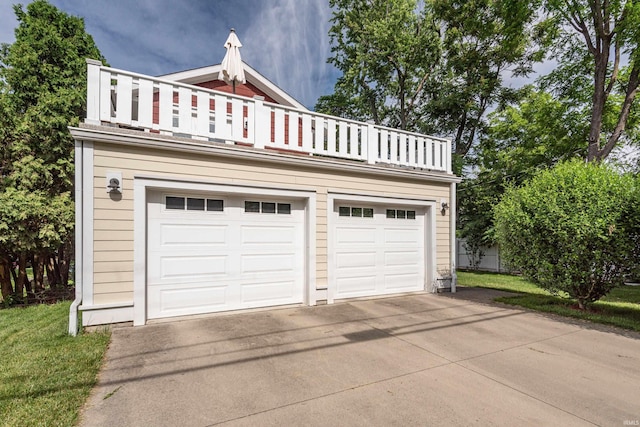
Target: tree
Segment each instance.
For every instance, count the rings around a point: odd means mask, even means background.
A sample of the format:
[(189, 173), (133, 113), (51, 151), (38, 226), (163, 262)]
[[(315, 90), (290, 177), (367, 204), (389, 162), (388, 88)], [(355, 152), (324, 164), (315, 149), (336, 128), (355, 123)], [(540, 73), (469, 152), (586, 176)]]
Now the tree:
[(517, 104), (504, 106), (491, 114), (486, 132), (479, 142), (474, 160), (476, 169), (475, 176), (462, 182), (458, 189), (459, 207), (459, 218), (458, 225), (460, 237), (465, 239), (467, 248), (477, 258), (481, 258), (480, 247), (495, 245), (493, 208), (500, 200), (507, 187), (520, 185), (542, 170), (550, 168), (559, 162), (577, 157), (584, 158), (587, 150), (586, 137), (588, 133), (588, 122), (585, 111), (574, 108), (571, 101), (554, 99), (549, 93), (537, 91), (532, 85), (522, 89), (521, 99)]
[(557, 32), (547, 31), (548, 36), (553, 36), (550, 52), (559, 65), (547, 75), (538, 79), (534, 88), (525, 88), (523, 98), (509, 105), (502, 104), (490, 118), (489, 125), (473, 153), (474, 178), (464, 181), (459, 187), (460, 236), (466, 239), (471, 250), (494, 243), (494, 224), (491, 207), (499, 201), (507, 186), (518, 186), (538, 172), (551, 167), (560, 161), (575, 157), (598, 161), (606, 159), (617, 145), (639, 144), (640, 109), (635, 99), (638, 78), (636, 62), (640, 17), (633, 2), (616, 1), (612, 2), (565, 0), (546, 0), (545, 5), (549, 15), (546, 25), (556, 24)]
[(364, 120), (372, 120), (376, 123), (407, 129), (415, 129), (419, 120), (417, 108), (427, 92), (426, 86), (438, 62), (440, 51), (440, 40), (432, 16), (426, 9), (418, 13), (417, 0), (330, 0), (330, 5), (334, 10), (329, 33), (334, 54), (328, 61), (336, 66), (343, 74), (337, 81), (334, 95), (321, 97), (316, 107), (317, 111)]
[(503, 85), (503, 76), (509, 73), (515, 76), (524, 76), (532, 71), (532, 64), (543, 60), (546, 47), (553, 33), (548, 21), (538, 19), (537, 13), (540, 3), (535, 0), (502, 1), (498, 0), (433, 0), (428, 3), (439, 20), (444, 45), (438, 85), (434, 87), (433, 100), (424, 105), (427, 121), (435, 125), (440, 132), (454, 135), (455, 154), (464, 158), (484, 132), (486, 114), (489, 107), (504, 104), (517, 99), (517, 92)]
[[(592, 83), (590, 110), (590, 125), (588, 138), (589, 148), (587, 157), (588, 161), (601, 161), (609, 155), (625, 132), (636, 96), (640, 79), (640, 3), (628, 0), (546, 0), (546, 8), (560, 25), (561, 37), (556, 44), (555, 57), (560, 63), (560, 75), (565, 74), (562, 69), (571, 69), (574, 73), (570, 76), (581, 80), (587, 70)], [(615, 118), (610, 127), (606, 126), (607, 116), (613, 114)], [(628, 67), (623, 65), (628, 57)], [(558, 86), (564, 86), (566, 81)]]
[(519, 188), (510, 188), (495, 209), (496, 236), (503, 255), (509, 265), (521, 271), (523, 275), (539, 286), (554, 293), (565, 292), (576, 299), (580, 309), (606, 295), (613, 287), (623, 284), (624, 279), (638, 262), (639, 251), (637, 238), (640, 225), (637, 221), (637, 204), (638, 184), (631, 176), (619, 174), (608, 165), (576, 160), (562, 163), (550, 170), (543, 171)]
[(34, 268), (35, 290), (43, 289), (43, 271), (52, 255), (55, 262), (48, 272), (49, 282), (67, 284), (73, 225), (73, 140), (67, 127), (76, 125), (84, 114), (86, 90), (86, 58), (103, 59), (91, 36), (86, 33), (82, 19), (65, 14), (44, 0), (37, 0), (27, 5), (26, 12), (20, 4), (13, 7), (19, 24), (15, 32), (15, 43), (0, 48), (0, 103), (5, 119), (0, 119), (0, 198), (3, 204), (0, 210), (0, 226), (4, 233), (0, 243), (0, 258), (17, 258), (19, 262), (16, 290), (19, 295), (22, 287), (31, 285), (26, 278), (26, 263), (31, 260)]
[(373, 120), (378, 123), (436, 135), (454, 135), (455, 152), (460, 158), (466, 155), (483, 129), (486, 112), (491, 105), (513, 99), (514, 92), (502, 86), (503, 73), (525, 74), (530, 71), (532, 62), (542, 59), (543, 53), (533, 41), (538, 40), (543, 45), (547, 22), (535, 22), (537, 2), (533, 0), (502, 1), (494, 0), (459, 1), (451, 0), (434, 0), (419, 3), (415, 0), (331, 0), (334, 13), (330, 32), (333, 56), (329, 59), (343, 74), (336, 84), (334, 94), (320, 98), (315, 110), (362, 120)]

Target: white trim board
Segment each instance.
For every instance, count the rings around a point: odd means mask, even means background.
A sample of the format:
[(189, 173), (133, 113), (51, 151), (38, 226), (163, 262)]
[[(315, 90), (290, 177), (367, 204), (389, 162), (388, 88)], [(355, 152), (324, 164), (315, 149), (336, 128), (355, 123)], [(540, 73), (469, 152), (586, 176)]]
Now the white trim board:
[(281, 165), (307, 167), (313, 169), (347, 171), (385, 177), (400, 177), (422, 182), (432, 182), (449, 183), (462, 181), (459, 177), (441, 172), (427, 170), (405, 169), (398, 167), (389, 167), (377, 164), (373, 165), (353, 161), (339, 160), (314, 156), (302, 156), (279, 153), (274, 150), (265, 150), (219, 143), (205, 143), (201, 141), (171, 136), (154, 135), (144, 132), (101, 126), (82, 124), (77, 128), (73, 127), (69, 128), (74, 138), (102, 143), (163, 149), (182, 152), (197, 153), (220, 156), (225, 158), (261, 161)]
[(255, 187), (249, 184), (239, 184), (199, 183), (187, 181), (178, 181), (169, 178), (163, 179), (154, 179), (134, 177), (134, 293), (133, 322), (135, 326), (146, 324), (147, 310), (146, 269), (147, 255), (147, 195), (149, 191), (166, 190), (172, 190), (228, 194), (244, 194), (294, 198), (306, 200), (305, 217), (309, 221), (306, 225), (305, 245), (308, 249), (305, 259), (305, 305), (316, 305), (316, 261), (315, 257), (316, 237), (316, 193), (312, 191), (301, 191), (282, 189)]
[(457, 279), (456, 266), (457, 255), (456, 232), (456, 214), (457, 210), (456, 189), (456, 183), (450, 183), (450, 197), (448, 214), (450, 215), (450, 268), (452, 275), (451, 293), (456, 293)]
[(81, 304), (93, 305), (94, 251), (94, 190), (93, 186), (94, 178), (94, 146), (93, 142), (83, 141), (82, 160), (82, 179), (83, 181), (82, 196), (82, 281), (83, 300)]

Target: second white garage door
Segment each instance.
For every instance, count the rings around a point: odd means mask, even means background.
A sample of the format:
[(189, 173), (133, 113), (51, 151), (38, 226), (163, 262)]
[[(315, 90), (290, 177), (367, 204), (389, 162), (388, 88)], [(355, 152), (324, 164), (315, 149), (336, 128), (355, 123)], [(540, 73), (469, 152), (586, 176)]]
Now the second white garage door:
[(147, 293), (147, 319), (297, 303), (303, 302), (304, 270), (304, 207), (301, 201), (249, 196), (195, 195), (154, 192), (148, 196)]
[(371, 296), (423, 290), (425, 281), (425, 210), (420, 207), (401, 207), (389, 205), (371, 205), (336, 201), (334, 208), (333, 229), (331, 246), (333, 254), (332, 271), (329, 278), (335, 287), (334, 298), (345, 298)]

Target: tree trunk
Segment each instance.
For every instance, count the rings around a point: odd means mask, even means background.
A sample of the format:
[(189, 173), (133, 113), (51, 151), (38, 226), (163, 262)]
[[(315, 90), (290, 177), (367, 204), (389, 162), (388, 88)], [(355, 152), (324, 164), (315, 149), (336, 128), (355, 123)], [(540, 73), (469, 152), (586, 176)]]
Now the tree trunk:
[(74, 243), (74, 238), (73, 233), (60, 247), (58, 253), (58, 263), (60, 278), (60, 282), (62, 286), (67, 286), (69, 282), (69, 273), (71, 260), (73, 256), (74, 252), (73, 241)]
[(589, 138), (588, 143), (589, 143), (587, 161), (598, 161), (600, 152), (600, 136), (602, 129), (602, 123), (605, 104), (607, 99), (606, 90), (606, 77), (608, 65), (609, 51), (609, 43), (602, 39), (602, 51), (594, 55), (595, 68), (594, 75), (594, 91), (592, 99), (592, 112), (590, 126)]
[(464, 157), (466, 153), (464, 149), (464, 145), (462, 143), (462, 138), (464, 130), (466, 125), (467, 119), (467, 112), (465, 109), (461, 118), (461, 122), (459, 123), (456, 135), (454, 140), (455, 144), (455, 154), (460, 155), (458, 156)]
[(403, 74), (398, 70), (397, 75), (398, 73), (398, 78), (400, 89), (399, 97), (400, 107), (400, 130), (407, 130), (407, 116), (405, 96), (406, 96), (405, 91), (405, 80)]
[(9, 295), (13, 293), (13, 287), (11, 281), (11, 272), (10, 274), (11, 266), (9, 261), (7, 257), (1, 256), (0, 259), (0, 280), (1, 294), (3, 299), (6, 299)]
[(50, 287), (53, 288), (57, 287), (59, 283), (59, 275), (57, 267), (56, 257), (54, 252), (54, 254), (48, 254), (45, 264), (47, 280)]
[(18, 276), (14, 267), (14, 265), (15, 259), (11, 258), (9, 258), (10, 272), (13, 279), (14, 287), (18, 282)]
[(45, 261), (47, 257), (43, 252), (34, 254), (32, 265), (33, 270), (34, 282), (34, 288), (35, 292), (40, 292), (44, 290), (45, 286), (44, 281), (44, 277)]
[(627, 121), (629, 117), (632, 105), (635, 99), (640, 81), (640, 65), (634, 65), (630, 74), (625, 96), (621, 110), (619, 114), (618, 121), (614, 130), (607, 141), (604, 147), (599, 150), (598, 155), (598, 160), (604, 160), (610, 153), (616, 145), (625, 129)]
[(31, 285), (28, 279), (26, 268), (28, 258), (26, 253), (21, 253), (18, 257), (18, 273), (15, 292), (18, 298), (22, 300), (24, 296), (25, 288), (26, 288), (28, 294), (32, 292), (31, 289)]

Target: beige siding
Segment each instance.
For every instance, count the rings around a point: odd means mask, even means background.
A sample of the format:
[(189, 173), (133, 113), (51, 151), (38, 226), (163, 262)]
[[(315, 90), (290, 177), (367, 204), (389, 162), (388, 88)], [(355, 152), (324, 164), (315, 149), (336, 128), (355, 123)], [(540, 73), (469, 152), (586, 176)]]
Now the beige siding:
[(101, 283), (95, 284), (94, 288), (97, 292), (95, 293), (102, 294), (107, 294), (128, 293), (130, 292), (130, 285), (126, 282), (115, 282), (111, 283)]
[[(429, 199), (439, 202), (441, 198), (449, 199), (449, 183), (436, 183), (428, 184), (405, 178), (376, 176), (349, 172), (311, 170), (296, 166), (272, 165), (251, 160), (244, 162), (233, 161), (203, 154), (195, 154), (95, 143), (94, 148), (94, 294), (94, 304), (118, 303), (132, 300), (133, 282), (133, 175), (150, 175), (170, 178), (191, 179), (221, 184), (247, 184), (266, 185), (289, 189), (315, 190), (317, 196), (316, 241), (316, 276), (318, 289), (327, 287), (327, 195), (330, 191), (351, 192), (356, 194)], [(449, 232), (450, 211), (443, 217), (438, 210), (436, 218), (436, 261), (440, 269), (448, 266), (450, 257)], [(105, 189), (105, 178), (107, 171), (121, 171), (123, 175), (123, 194), (121, 200), (112, 200)]]
[(133, 291), (125, 291), (123, 292), (104, 292), (102, 293), (94, 292), (94, 299), (93, 303), (96, 305), (109, 304), (125, 303), (129, 303), (133, 301)]
[[(132, 220), (126, 219), (113, 219), (109, 220), (103, 219), (95, 219), (94, 224), (95, 230), (102, 230), (133, 231), (134, 224)], [(103, 207), (99, 209), (108, 209), (107, 207)]]
[(106, 262), (104, 261), (110, 262), (129, 261), (133, 260), (134, 255), (133, 251), (128, 251), (102, 251), (94, 253), (94, 262), (98, 263), (99, 262)]

